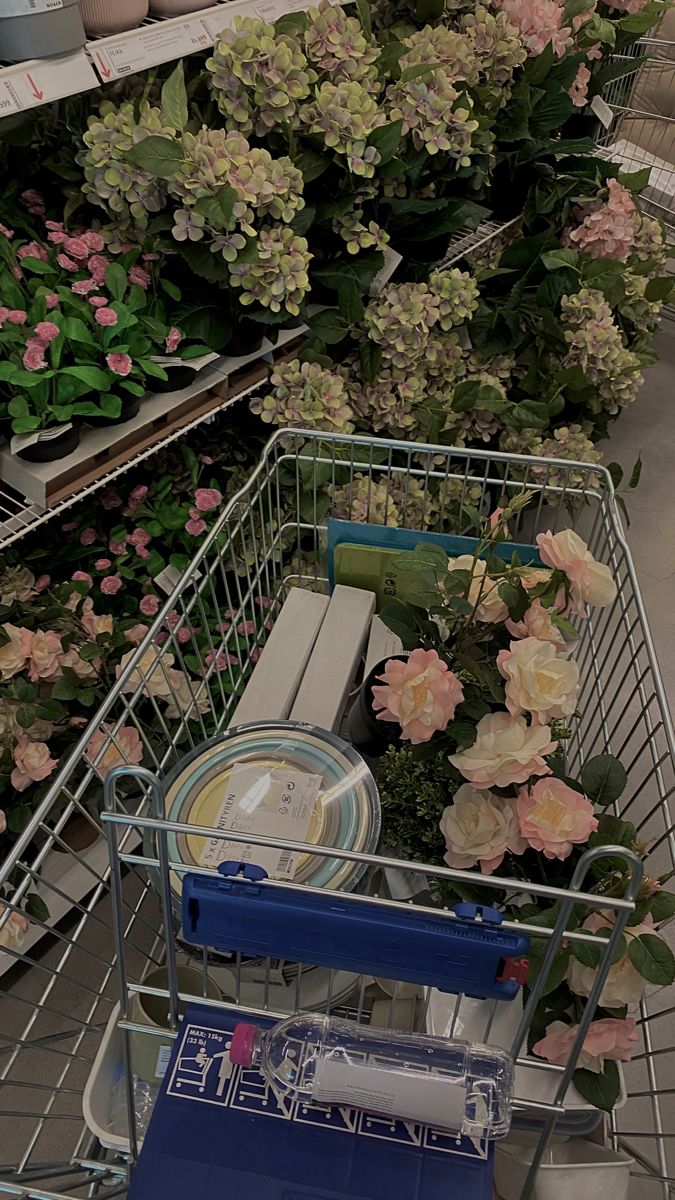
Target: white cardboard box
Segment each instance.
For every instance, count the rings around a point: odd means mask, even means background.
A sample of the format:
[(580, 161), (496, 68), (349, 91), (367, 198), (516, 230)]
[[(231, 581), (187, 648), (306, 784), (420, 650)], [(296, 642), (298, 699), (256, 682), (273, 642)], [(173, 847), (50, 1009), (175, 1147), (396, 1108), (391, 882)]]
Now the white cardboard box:
[(299, 588), (291, 588), (232, 718), (233, 726), (256, 720), (287, 719), (323, 621), (329, 606), (329, 597)]
[(374, 615), (372, 619), (364, 669), (364, 679), (375, 666), (384, 659), (400, 655), (403, 651), (403, 646), (400, 638), (392, 631), (386, 625), (378, 615)]
[(338, 730), (352, 681), (368, 635), (376, 600), (375, 593), (338, 584), (334, 588), (323, 623), (291, 711), (291, 719), (310, 723), (330, 731)]

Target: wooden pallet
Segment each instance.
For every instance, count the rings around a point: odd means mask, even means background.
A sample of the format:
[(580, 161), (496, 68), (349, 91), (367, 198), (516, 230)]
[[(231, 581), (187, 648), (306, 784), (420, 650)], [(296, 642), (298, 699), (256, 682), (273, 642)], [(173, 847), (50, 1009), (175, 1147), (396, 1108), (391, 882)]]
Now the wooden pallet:
[(229, 403), (233, 403), (252, 387), (268, 378), (275, 363), (292, 356), (302, 339), (302, 328), (281, 332), (274, 348), (266, 341), (257, 353), (240, 358), (220, 358), (202, 370), (188, 387), (171, 393), (148, 394), (143, 400), (139, 414), (124, 424), (84, 429), (77, 450), (67, 457), (52, 463), (32, 464), (12, 454), (7, 445), (0, 450), (0, 479), (28, 499), (48, 508), (92, 484), (113, 470), (132, 460), (135, 456), (180, 430)]

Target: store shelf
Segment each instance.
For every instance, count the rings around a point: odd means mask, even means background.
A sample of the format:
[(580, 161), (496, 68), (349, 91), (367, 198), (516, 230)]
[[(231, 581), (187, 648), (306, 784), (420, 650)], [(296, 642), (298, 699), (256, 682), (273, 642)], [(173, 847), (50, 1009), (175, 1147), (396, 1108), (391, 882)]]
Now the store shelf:
[[(234, 394), (226, 394), (222, 400), (215, 399), (206, 412), (200, 411), (192, 418), (160, 435), (149, 445), (130, 455), (122, 462), (109, 469), (104, 468), (99, 476), (52, 505), (45, 506), (27, 499), (5, 481), (0, 481), (0, 551), (66, 511), (93, 493), (109, 485), (121, 476), (179, 438), (187, 435), (193, 429), (213, 419), (224, 410), (252, 393), (259, 387), (261, 380), (254, 372), (249, 378), (248, 371)], [(267, 368), (266, 374), (274, 360), (272, 354), (257, 353), (237, 359), (223, 357), (214, 364), (201, 391), (213, 386), (213, 368), (218, 369), (219, 378), (224, 380), (236, 373), (238, 378), (243, 368), (250, 364), (252, 368), (258, 363)], [(281, 332), (274, 348), (274, 356), (286, 349), (306, 328), (302, 326), (295, 329)], [(201, 393), (197, 386), (193, 393), (195, 400)]]
[(446, 255), (437, 265), (437, 269), (441, 270), (451, 266), (459, 260), (469, 256), (478, 249), (483, 247), (494, 238), (503, 233), (522, 219), (519, 215), (507, 221), (492, 220), (483, 222), (475, 229), (464, 227), (452, 233)]
[(237, 15), (257, 16), (272, 22), (286, 13), (308, 9), (316, 0), (216, 0), (212, 7), (173, 18), (149, 18), (138, 27), (119, 34), (91, 40), (80, 50), (68, 55), (32, 60), (0, 67), (0, 117), (32, 108), (95, 88), (101, 85), (212, 47), (223, 29), (231, 25)]

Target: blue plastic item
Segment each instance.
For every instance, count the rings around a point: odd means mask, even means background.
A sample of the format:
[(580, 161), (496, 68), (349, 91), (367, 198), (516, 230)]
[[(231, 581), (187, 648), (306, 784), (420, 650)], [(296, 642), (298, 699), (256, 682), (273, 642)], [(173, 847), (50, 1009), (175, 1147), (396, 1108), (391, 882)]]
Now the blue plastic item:
[[(228, 1056), (234, 1026), (248, 1014), (227, 1012), (219, 1008), (195, 1006), (187, 1010), (131, 1182), (127, 1200), (321, 1200), (492, 1200), (492, 1144), (349, 1108), (310, 1104), (277, 1095), (258, 1071), (233, 1065)], [(275, 1022), (255, 1016), (249, 1019), (267, 1029)]]
[(502, 915), (496, 909), (468, 904), (455, 905), (456, 920), (436, 918), (405, 905), (393, 910), (331, 893), (284, 887), (256, 876), (260, 869), (245, 867), (243, 875), (237, 873), (241, 864), (229, 862), (219, 864), (220, 877), (187, 874), (183, 880), (182, 908), (183, 936), (188, 943), (226, 952), (239, 951), (250, 956), (269, 956), (437, 987), (441, 990), (481, 998), (512, 1000), (517, 993), (523, 972), (515, 961), (528, 950), (528, 937), (502, 929)]

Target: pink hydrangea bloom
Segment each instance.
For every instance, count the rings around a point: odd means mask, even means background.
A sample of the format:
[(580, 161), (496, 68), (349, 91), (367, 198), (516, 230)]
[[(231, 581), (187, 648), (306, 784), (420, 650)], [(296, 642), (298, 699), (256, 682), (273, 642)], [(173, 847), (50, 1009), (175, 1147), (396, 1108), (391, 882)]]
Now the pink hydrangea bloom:
[(32, 241), (19, 249), (16, 256), (21, 260), (28, 257), (34, 258), (43, 262), (48, 262), (49, 257), (45, 248), (35, 241)]
[(81, 570), (76, 570), (70, 579), (75, 582), (85, 582), (89, 587), (93, 586), (93, 577), (88, 573)]
[(104, 595), (114, 595), (122, 588), (123, 584), (122, 578), (117, 574), (112, 574), (114, 575), (106, 576), (101, 582), (101, 590)]
[(48, 321), (43, 321), (36, 324), (34, 332), (40, 340), (48, 343), (55, 339), (59, 335), (60, 331), (59, 327), (55, 323)]
[(569, 856), (575, 844), (585, 844), (591, 834), (597, 830), (598, 821), (593, 812), (593, 806), (585, 796), (569, 787), (562, 780), (552, 777), (538, 781), (529, 788), (525, 786), (518, 791), (517, 808), (521, 834), (533, 849), (543, 853), (546, 858), (564, 860)]
[(586, 106), (588, 95), (588, 87), (591, 77), (591, 73), (589, 69), (585, 64), (581, 63), (578, 68), (574, 81), (567, 91), (575, 106), (582, 107)]
[(42, 781), (52, 773), (57, 764), (57, 759), (51, 757), (49, 749), (46, 743), (31, 740), (27, 734), (23, 734), (19, 739), (13, 749), (13, 757), (15, 766), (11, 773), (10, 780), (16, 791), (24, 791), (32, 783)]
[(106, 307), (98, 307), (95, 312), (95, 319), (98, 324), (105, 327), (114, 326), (118, 323), (118, 318), (117, 314), (112, 308)]
[(108, 306), (108, 299), (105, 297), (100, 295), (90, 296), (89, 301), (90, 305), (95, 308), (100, 308)]
[(635, 245), (639, 227), (639, 219), (635, 203), (629, 190), (615, 179), (609, 179), (606, 200), (598, 199), (573, 209), (573, 215), (579, 226), (564, 231), (563, 242), (589, 252), (593, 258), (604, 257), (624, 262)]
[[(114, 353), (109, 353), (106, 357), (106, 362), (110, 370), (115, 374), (122, 377), (128, 376), (132, 369), (133, 365), (131, 357), (127, 353), (118, 352)], [(105, 311), (101, 309), (99, 312)]]
[(65, 251), (75, 259), (86, 259), (89, 254), (89, 249), (87, 241), (82, 237), (77, 236), (73, 237), (67, 237), (64, 245)]
[[(605, 1060), (629, 1062), (639, 1038), (634, 1017), (620, 1018), (604, 1018), (592, 1022), (585, 1037), (578, 1061), (579, 1067), (598, 1073), (603, 1069)], [(563, 1066), (567, 1064), (578, 1030), (578, 1025), (569, 1026), (560, 1021), (555, 1021), (547, 1028), (546, 1035), (533, 1046), (533, 1053), (553, 1064)]]
[(424, 650), (419, 648), (414, 650), (406, 661), (391, 659), (386, 663), (383, 674), (378, 677), (382, 684), (372, 687), (373, 707), (377, 714), (377, 719), (398, 722), (401, 726), (401, 738), (415, 744), (428, 741), (437, 730), (444, 730), (453, 718), (456, 706), (463, 700), (463, 689), (461, 683), (435, 650)]
[(97, 287), (98, 285), (93, 278), (88, 278), (90, 279), (79, 280), (71, 284), (71, 291), (78, 295), (86, 295)]
[(159, 606), (159, 600), (157, 596), (151, 594), (143, 597), (139, 606), (141, 613), (146, 616), (154, 616), (158, 612)]
[(529, 56), (539, 56), (550, 42), (555, 54), (561, 58), (573, 44), (571, 26), (563, 26), (564, 6), (556, 0), (501, 0), (501, 8), (510, 22), (518, 29)]
[(181, 331), (175, 327), (171, 327), (165, 341), (165, 347), (168, 354), (173, 353), (178, 347), (182, 339)]
[(43, 196), (35, 189), (27, 189), (21, 193), (21, 198), (31, 214), (40, 216), (44, 215), (46, 210)]
[(88, 231), (81, 235), (83, 240), (86, 244), (90, 253), (96, 253), (102, 251), (105, 246), (104, 238), (96, 231)]
[(128, 275), (129, 282), (139, 286), (146, 291), (151, 281), (151, 274), (136, 264), (130, 268)]
[(38, 340), (29, 340), (26, 346), (22, 359), (23, 365), (26, 370), (31, 371), (43, 369), (47, 365), (44, 354), (44, 344)]
[(222, 494), (216, 488), (198, 488), (195, 493), (195, 501), (197, 509), (201, 512), (207, 512), (218, 506), (222, 501)]
[(17, 309), (9, 310), (6, 318), (9, 323), (17, 326), (24, 325), (27, 320), (27, 314), (25, 310)]
[(107, 558), (100, 558), (96, 560), (94, 565), (96, 570), (100, 571), (104, 571), (110, 568), (112, 564), (111, 560)]
[(77, 262), (64, 253), (62, 252), (57, 255), (57, 262), (63, 269), (72, 271), (80, 269)]
[(47, 293), (44, 298), (47, 310), (50, 311), (57, 307), (59, 302), (59, 296), (55, 293)]
[(133, 726), (123, 726), (114, 733), (110, 727), (105, 727), (94, 734), (87, 745), (85, 756), (101, 779), (104, 780), (110, 771), (117, 766), (141, 764), (143, 756), (143, 745), (138, 730)]
[(200, 536), (207, 528), (206, 521), (192, 517), (185, 523), (185, 530), (193, 536)]
[(97, 531), (92, 527), (87, 527), (82, 532), (80, 536), (80, 541), (82, 545), (90, 545), (97, 540)]

